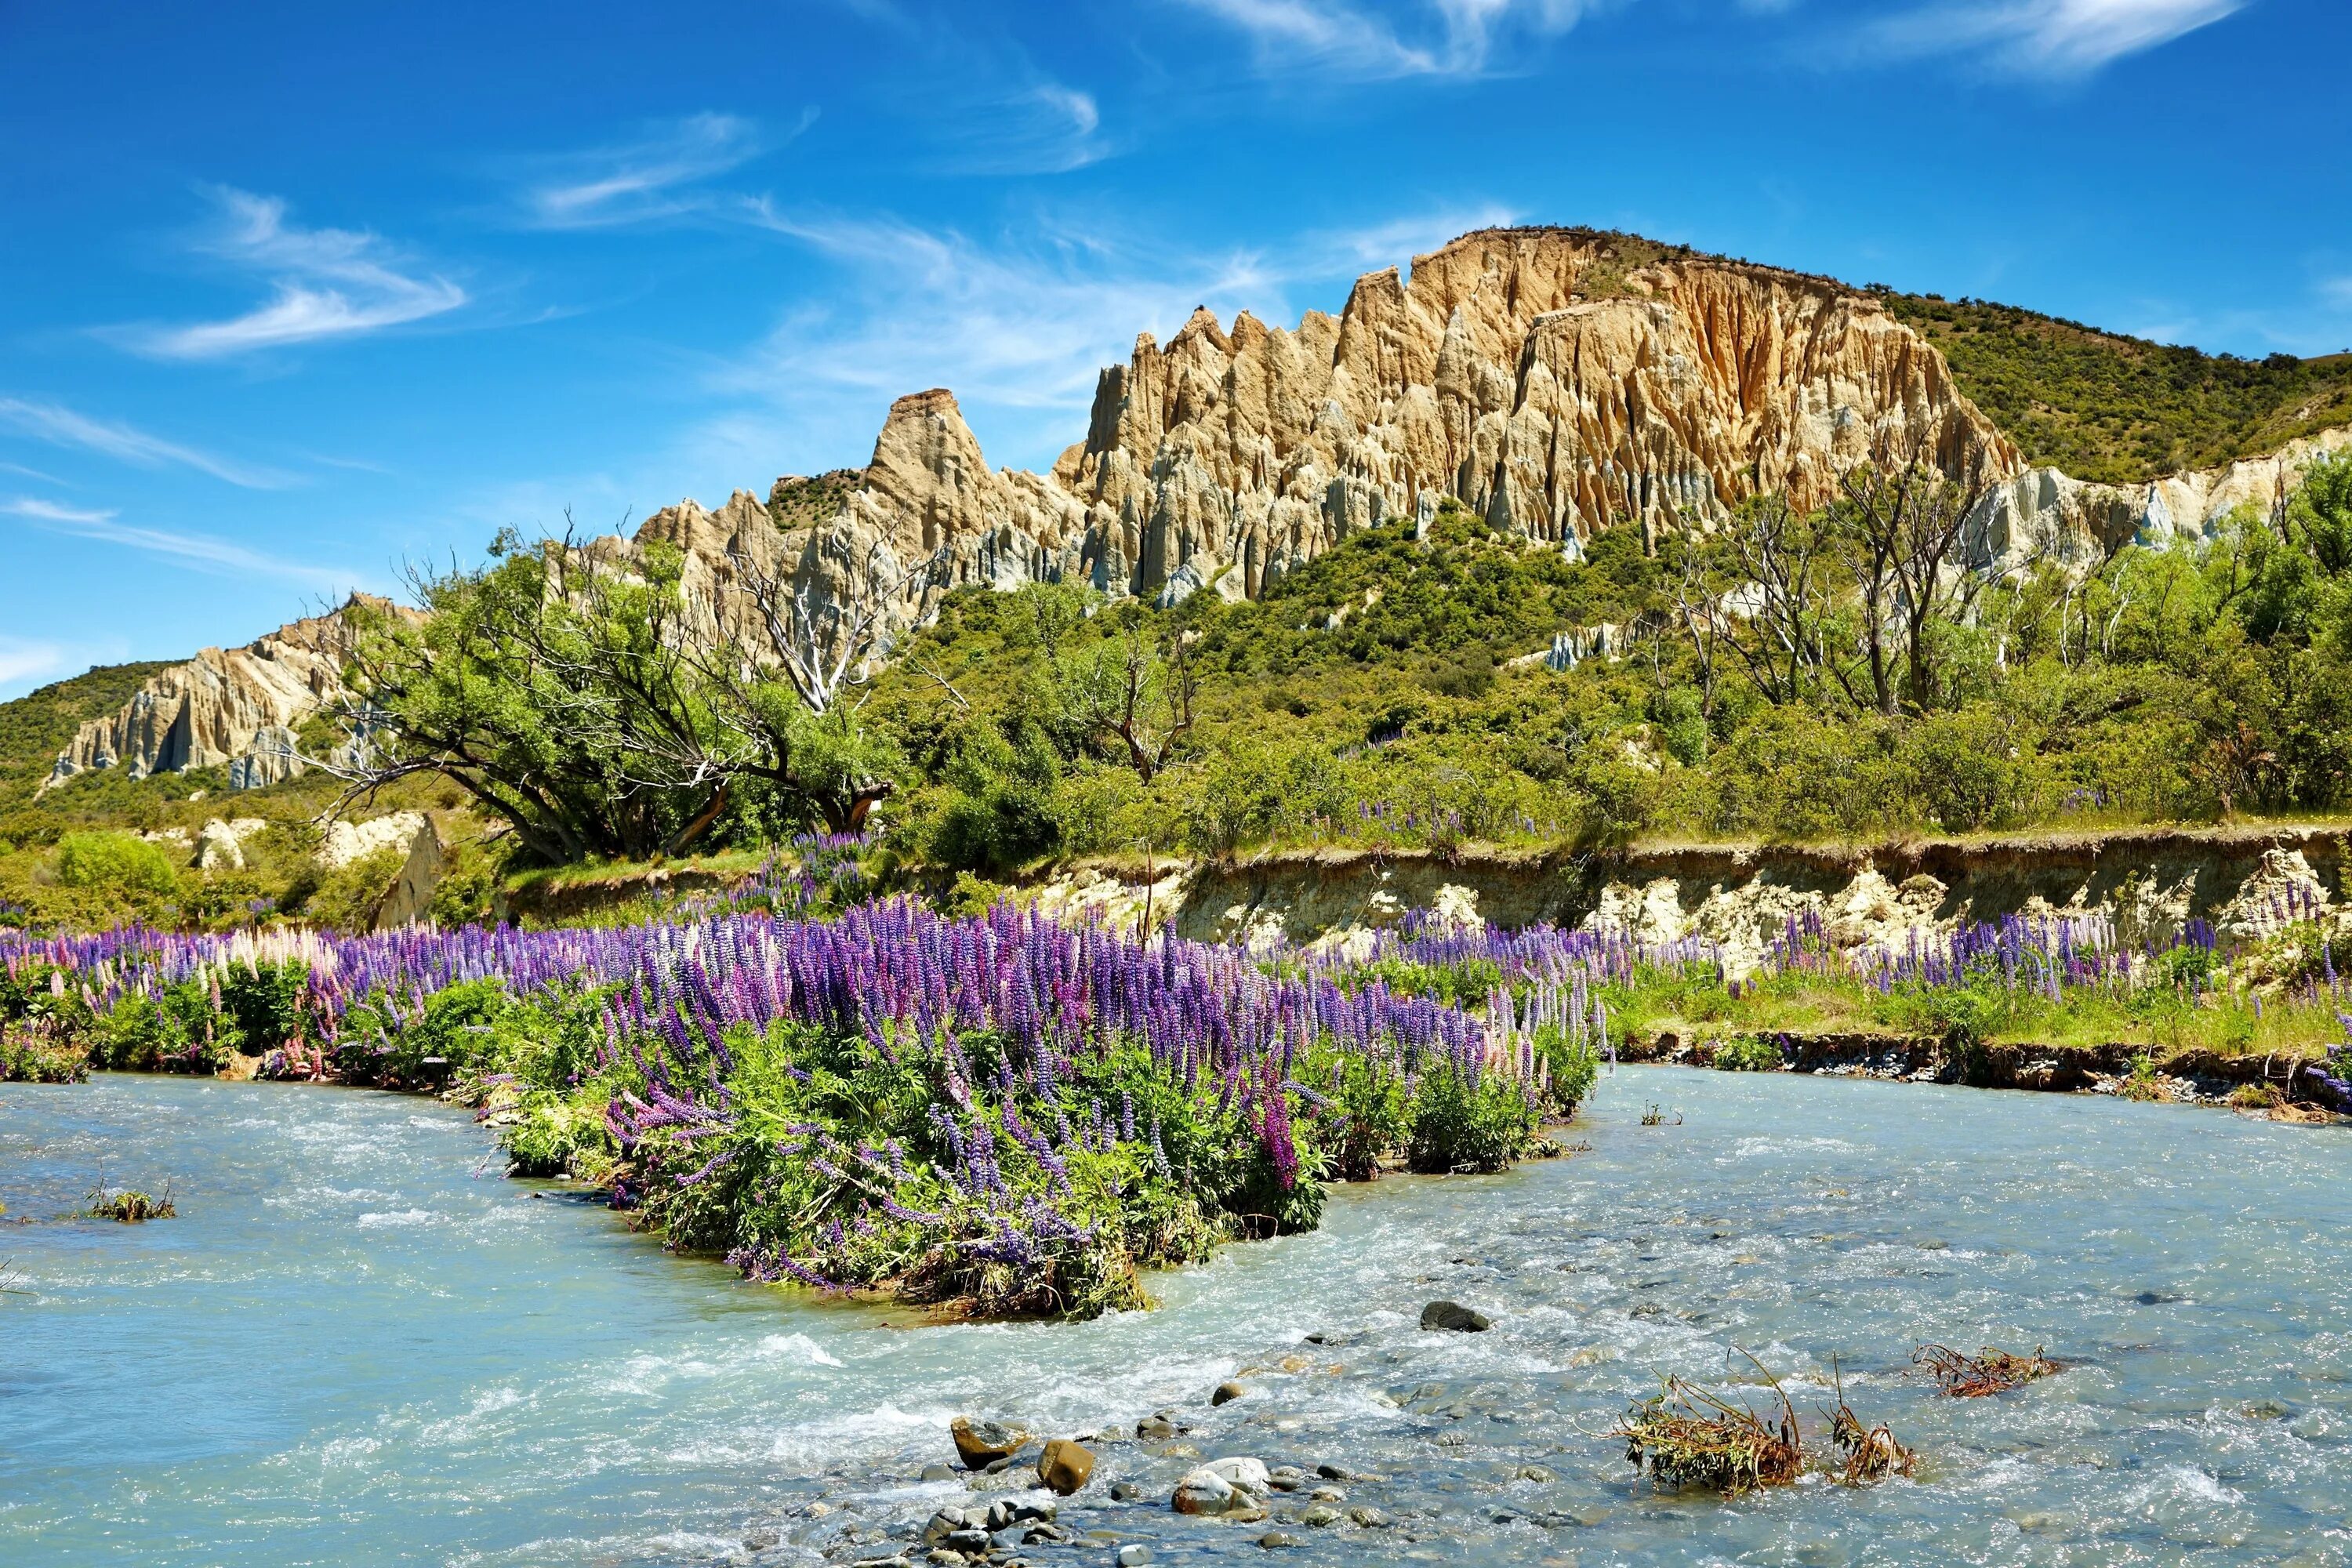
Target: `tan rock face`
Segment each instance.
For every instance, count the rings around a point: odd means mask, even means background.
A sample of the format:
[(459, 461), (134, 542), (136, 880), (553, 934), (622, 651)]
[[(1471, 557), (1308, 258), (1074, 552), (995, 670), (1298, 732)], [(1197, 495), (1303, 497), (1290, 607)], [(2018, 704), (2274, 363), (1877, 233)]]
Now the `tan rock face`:
[[(827, 523), (775, 533), (806, 572), (834, 582), (881, 545), (894, 574), (930, 565), (904, 593), (911, 614), (944, 587), (1075, 578), (1109, 591), (1155, 595), (1210, 585), (1248, 595), (1354, 531), (1432, 510), (1446, 495), (1528, 536), (1569, 545), (1611, 525), (1701, 526), (1758, 490), (1789, 489), (1801, 503), (1820, 500), (1853, 461), (1927, 454), (1958, 478), (1991, 479), (2016, 471), (2017, 453), (1958, 390), (1939, 353), (1868, 298), (1831, 281), (1738, 263), (1675, 256), (1619, 236), (1556, 228), (1475, 232), (1413, 263), (1409, 281), (1393, 268), (1361, 278), (1339, 318), (1309, 311), (1294, 330), (1268, 326), (1244, 312), (1227, 330), (1203, 309), (1164, 346), (1140, 336), (1128, 363), (1101, 373), (1087, 434), (1044, 475), (991, 469), (950, 393), (935, 389), (898, 400), (862, 477), (778, 481), (799, 522), (805, 496), (848, 491)], [(699, 549), (698, 510), (688, 503), (649, 521), (646, 531)]]
[(227, 766), (232, 788), (253, 787), (295, 774), (302, 766), (292, 753), (292, 727), (341, 691), (341, 670), (352, 645), (349, 623), (341, 611), (296, 621), (241, 648), (203, 650), (194, 658), (154, 675), (122, 710), (84, 724), (57, 760), (47, 784), (52, 785), (89, 768), (127, 767), (134, 777), (195, 767)]
[(1458, 500), (1501, 527), (1571, 550), (1605, 527), (1704, 528), (1751, 495), (1785, 491), (1801, 506), (1823, 502), (1855, 462), (1926, 457), (1958, 480), (1992, 486), (1976, 522), (1984, 562), (2042, 555), (2087, 563), (2126, 542), (2197, 532), (2236, 504), (2273, 501), (2315, 452), (2352, 444), (2352, 432), (2331, 432), (2265, 458), (2132, 488), (2085, 484), (2049, 469), (2022, 469), (2017, 451), (1959, 391), (1938, 351), (1866, 296), (1832, 280), (1672, 251), (1622, 236), (1562, 228), (1470, 233), (1412, 265), (1360, 278), (1339, 317), (1308, 311), (1294, 330), (1198, 311), (1164, 346), (1140, 336), (1128, 363), (1101, 372), (1087, 433), (1045, 475), (991, 468), (950, 393), (934, 388), (894, 404), (866, 469), (776, 481), (770, 515), (742, 491), (716, 514), (684, 501), (644, 528), (719, 566), (729, 542), (754, 538), (801, 581), (837, 597), (871, 583), (891, 586), (900, 623), (919, 620), (947, 588), (1066, 580), (1171, 600), (1204, 587), (1247, 597), (1352, 532)]

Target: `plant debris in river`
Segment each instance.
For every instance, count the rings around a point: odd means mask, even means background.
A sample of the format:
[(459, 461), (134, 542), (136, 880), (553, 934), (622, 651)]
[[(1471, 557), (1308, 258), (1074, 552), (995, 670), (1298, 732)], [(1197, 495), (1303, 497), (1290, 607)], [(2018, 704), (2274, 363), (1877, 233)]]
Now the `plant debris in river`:
[[(1754, 1363), (1771, 1385), (1780, 1405), (1777, 1422), (1745, 1405), (1737, 1405), (1678, 1376), (1666, 1375), (1657, 1394), (1633, 1403), (1608, 1436), (1626, 1442), (1627, 1459), (1661, 1489), (1703, 1488), (1734, 1498), (1762, 1488), (1795, 1485), (1809, 1466), (1796, 1412), (1780, 1383), (1759, 1363)], [(1867, 1486), (1895, 1475), (1910, 1475), (1916, 1460), (1884, 1424), (1866, 1426), (1845, 1402), (1840, 1381), (1829, 1434), (1842, 1458), (1822, 1468), (1846, 1485)]]
[(1609, 1435), (1625, 1441), (1628, 1460), (1661, 1488), (1705, 1487), (1735, 1497), (1763, 1487), (1791, 1485), (1802, 1475), (1804, 1461), (1794, 1410), (1776, 1384), (1781, 1407), (1777, 1427), (1747, 1406), (1735, 1406), (1677, 1376), (1667, 1375), (1657, 1394), (1633, 1403)]
[(2060, 1363), (2046, 1357), (2039, 1346), (2031, 1356), (2019, 1356), (1986, 1346), (1972, 1359), (1941, 1344), (1923, 1344), (1915, 1351), (1913, 1361), (1935, 1377), (1943, 1394), (1955, 1397), (1985, 1397), (2053, 1375), (2063, 1370)]
[(168, 1178), (161, 1194), (153, 1196), (141, 1190), (127, 1188), (108, 1188), (102, 1183), (89, 1194), (90, 1206), (88, 1212), (90, 1217), (129, 1224), (142, 1223), (149, 1220), (177, 1217)]
[(1841, 1375), (1835, 1383), (1837, 1405), (1830, 1413), (1832, 1440), (1844, 1458), (1838, 1476), (1844, 1484), (1857, 1487), (1874, 1485), (1893, 1476), (1911, 1476), (1916, 1465), (1916, 1456), (1897, 1440), (1885, 1423), (1866, 1427), (1844, 1399)]

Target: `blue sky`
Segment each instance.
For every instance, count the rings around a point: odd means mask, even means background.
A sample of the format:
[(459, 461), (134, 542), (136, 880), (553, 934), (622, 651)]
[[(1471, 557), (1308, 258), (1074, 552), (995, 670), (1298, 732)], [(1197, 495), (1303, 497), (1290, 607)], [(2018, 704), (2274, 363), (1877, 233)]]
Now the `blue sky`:
[(844, 0), (759, 4), (63, 5), (0, 4), (0, 697), (89, 666), (243, 641), (354, 585), (391, 588), (404, 562), (474, 559), (496, 530), (609, 529), (673, 501), (862, 461), (894, 395), (951, 386), (994, 463), (1041, 466), (1082, 433), (1096, 370), (1203, 304), (1277, 320), (1342, 304), (1351, 279), (1486, 222), (1595, 224), (1864, 281), (2001, 299), (2126, 331), (2247, 354), (2352, 345), (2351, 6), (2329, 0), (1159, 0), (1087, 5)]

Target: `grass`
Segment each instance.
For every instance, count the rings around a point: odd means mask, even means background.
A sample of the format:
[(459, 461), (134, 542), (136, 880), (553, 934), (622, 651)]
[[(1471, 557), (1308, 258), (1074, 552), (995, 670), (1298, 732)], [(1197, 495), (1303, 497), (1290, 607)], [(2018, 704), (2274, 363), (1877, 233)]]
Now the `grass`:
[(1769, 975), (1735, 986), (1694, 965), (1678, 971), (1652, 969), (1602, 992), (1626, 1038), (1655, 1039), (1664, 1035), (1710, 1046), (1719, 1066), (1765, 1069), (1771, 1037), (1880, 1034), (1892, 1037), (1945, 1040), (1958, 1023), (1976, 1045), (2065, 1048), (2135, 1047), (2156, 1067), (2169, 1056), (2198, 1049), (2226, 1058), (2269, 1054), (2315, 1058), (2344, 1037), (2331, 1000), (2254, 997), (2223, 991), (2115, 994), (2072, 991), (2056, 1003), (2042, 995), (1948, 987), (1914, 987), (1884, 994), (1860, 980), (1807, 973)]
[(1879, 295), (1891, 310), (1942, 350), (1962, 390), (2021, 448), (2030, 462), (2053, 464), (2074, 477), (2125, 485), (2273, 451), (2294, 437), (2352, 422), (2352, 352), (2305, 360), (2277, 353), (2259, 362), (2149, 342), (1990, 301), (1886, 292)]

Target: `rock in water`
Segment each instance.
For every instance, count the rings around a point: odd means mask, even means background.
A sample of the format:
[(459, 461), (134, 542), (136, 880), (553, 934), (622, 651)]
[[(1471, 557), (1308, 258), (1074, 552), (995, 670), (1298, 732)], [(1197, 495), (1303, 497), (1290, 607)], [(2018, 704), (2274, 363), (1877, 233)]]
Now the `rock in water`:
[(1221, 1405), (1244, 1397), (1247, 1392), (1246, 1387), (1238, 1382), (1229, 1381), (1218, 1385), (1212, 1394), (1211, 1405)]
[(1074, 1439), (1058, 1438), (1047, 1442), (1038, 1462), (1037, 1470), (1041, 1482), (1058, 1494), (1067, 1496), (1083, 1488), (1090, 1477), (1096, 1462), (1094, 1453)]
[(998, 1460), (1010, 1458), (1027, 1439), (1026, 1432), (994, 1421), (975, 1421), (968, 1417), (958, 1417), (950, 1425), (950, 1436), (966, 1468), (982, 1469)]
[(1238, 1457), (1219, 1459), (1194, 1468), (1181, 1478), (1171, 1503), (1177, 1512), (1202, 1515), (1234, 1515), (1248, 1513), (1263, 1517), (1260, 1504), (1272, 1489), (1265, 1466), (1255, 1458)]
[(1491, 1321), (1481, 1313), (1453, 1301), (1438, 1300), (1428, 1303), (1421, 1313), (1420, 1325), (1423, 1330), (1467, 1332), (1484, 1331), (1491, 1327)]
[(1233, 1510), (1240, 1505), (1236, 1489), (1223, 1478), (1203, 1465), (1189, 1471), (1180, 1479), (1171, 1500), (1171, 1506), (1176, 1512), (1191, 1515), (1220, 1515)]

